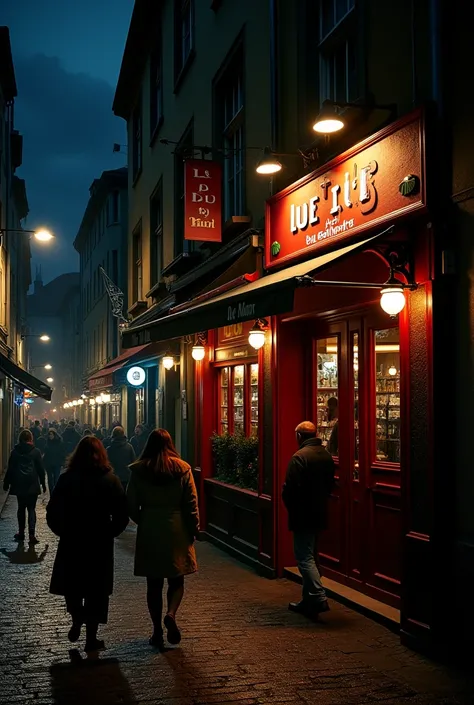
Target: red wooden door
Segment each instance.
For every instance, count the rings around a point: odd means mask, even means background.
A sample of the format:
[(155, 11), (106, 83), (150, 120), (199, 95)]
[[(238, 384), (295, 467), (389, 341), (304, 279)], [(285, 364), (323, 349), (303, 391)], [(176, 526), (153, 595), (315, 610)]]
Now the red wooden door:
[(336, 461), (336, 484), (329, 501), (329, 524), (320, 541), (320, 559), (324, 574), (393, 605), (398, 606), (400, 583), (401, 543), (400, 434), (401, 397), (400, 388), (400, 358), (398, 328), (386, 315), (376, 312), (365, 315), (354, 316), (338, 322), (321, 321), (317, 323), (313, 345), (313, 414), (319, 433)]

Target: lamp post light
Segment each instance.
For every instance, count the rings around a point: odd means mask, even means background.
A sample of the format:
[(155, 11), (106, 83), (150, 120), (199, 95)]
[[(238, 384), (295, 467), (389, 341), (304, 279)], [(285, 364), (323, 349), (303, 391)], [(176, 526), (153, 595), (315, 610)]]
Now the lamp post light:
[(30, 235), (30, 239), (32, 238), (40, 242), (48, 242), (52, 240), (55, 236), (48, 230), (44, 228), (36, 229), (38, 230), (16, 229), (5, 228), (0, 230), (0, 235), (11, 232), (18, 233), (26, 233)]
[(50, 342), (51, 340), (50, 336), (44, 333), (42, 334), (38, 334), (26, 333), (21, 335), (21, 340), (25, 340), (27, 338), (37, 338), (42, 342)]

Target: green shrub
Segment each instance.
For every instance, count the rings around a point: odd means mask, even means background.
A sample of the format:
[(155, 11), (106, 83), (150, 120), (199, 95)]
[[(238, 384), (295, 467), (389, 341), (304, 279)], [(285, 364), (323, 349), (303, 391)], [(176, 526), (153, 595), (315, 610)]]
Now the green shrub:
[(215, 473), (214, 477), (219, 480), (239, 487), (256, 491), (258, 490), (258, 462), (259, 448), (258, 439), (254, 437), (248, 437), (242, 434), (227, 434), (219, 435), (214, 433), (211, 439)]

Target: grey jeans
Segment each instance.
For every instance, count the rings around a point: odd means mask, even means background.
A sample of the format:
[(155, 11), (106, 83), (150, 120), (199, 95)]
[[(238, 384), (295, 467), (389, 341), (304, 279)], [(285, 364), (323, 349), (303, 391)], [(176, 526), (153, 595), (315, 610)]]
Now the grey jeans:
[(303, 585), (302, 598), (305, 603), (318, 603), (326, 601), (326, 595), (321, 580), (321, 576), (315, 559), (315, 555), (317, 551), (317, 544), (318, 534), (314, 531), (294, 531), (294, 553), (299, 571), (302, 577)]

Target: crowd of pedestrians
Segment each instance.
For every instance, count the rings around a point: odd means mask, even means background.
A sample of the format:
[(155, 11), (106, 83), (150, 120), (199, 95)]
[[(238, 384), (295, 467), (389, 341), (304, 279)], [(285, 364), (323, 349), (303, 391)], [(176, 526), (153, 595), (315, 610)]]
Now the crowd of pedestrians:
[[(142, 425), (137, 426), (134, 436), (128, 441), (123, 427), (116, 423), (112, 429), (84, 427), (74, 421), (47, 424), (37, 421), (28, 429), (20, 429), (17, 444), (11, 454), (3, 487), (18, 499), (18, 530), (15, 541), (24, 542), (27, 512), (29, 544), (36, 544), (36, 503), (41, 492), (46, 492), (46, 477), (50, 495), (46, 515), (48, 526), (59, 538), (50, 587), (50, 593), (63, 596), (72, 621), (68, 636), (71, 642), (78, 642), (84, 624), (86, 633), (85, 651), (103, 650), (104, 642), (97, 637), (99, 625), (107, 623), (110, 596), (113, 591), (114, 561), (114, 539), (124, 531), (131, 519), (137, 526), (135, 575), (147, 578), (147, 603), (153, 627), (150, 645), (164, 649), (164, 624), (169, 644), (178, 644), (182, 637), (175, 618), (184, 594), (184, 576), (197, 570), (194, 544), (199, 532), (199, 516), (196, 490), (190, 466), (180, 458), (169, 433), (162, 428), (150, 432)], [(163, 590), (165, 578), (168, 582), (166, 613), (163, 618)]]
[[(137, 526), (134, 574), (147, 579), (147, 604), (153, 626), (150, 645), (164, 649), (164, 625), (169, 644), (178, 644), (182, 637), (175, 618), (184, 594), (184, 577), (198, 570), (194, 545), (199, 533), (199, 515), (196, 489), (190, 466), (180, 457), (166, 429), (149, 430), (140, 424), (129, 442), (122, 426), (117, 423), (111, 429), (83, 427), (76, 421), (47, 424), (36, 421), (30, 429), (21, 429), (9, 461), (3, 487), (18, 499), (18, 530), (14, 540), (25, 541), (26, 513), (30, 545), (38, 543), (35, 533), (37, 499), (48, 483), (50, 495), (46, 516), (49, 527), (60, 538), (50, 586), (51, 593), (63, 596), (72, 621), (68, 636), (71, 643), (79, 640), (83, 624), (86, 628), (86, 652), (104, 648), (104, 642), (97, 637), (99, 625), (107, 623), (110, 596), (113, 591), (114, 538), (123, 532), (131, 519)], [(312, 422), (304, 421), (295, 430), (297, 449), (289, 464), (281, 496), (288, 513), (288, 526), (294, 537), (294, 553), (303, 582), (302, 600), (289, 604), (289, 609), (313, 618), (329, 610), (317, 556), (318, 537), (327, 524), (327, 506), (334, 482), (334, 459), (323, 446)], [(166, 611), (163, 619), (163, 590), (167, 579)]]

